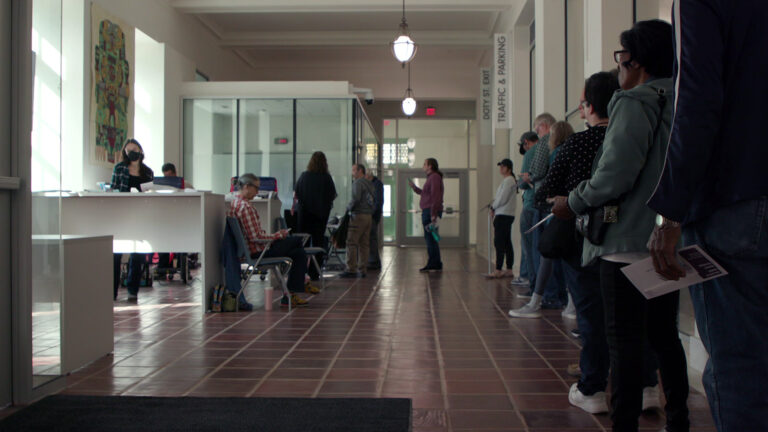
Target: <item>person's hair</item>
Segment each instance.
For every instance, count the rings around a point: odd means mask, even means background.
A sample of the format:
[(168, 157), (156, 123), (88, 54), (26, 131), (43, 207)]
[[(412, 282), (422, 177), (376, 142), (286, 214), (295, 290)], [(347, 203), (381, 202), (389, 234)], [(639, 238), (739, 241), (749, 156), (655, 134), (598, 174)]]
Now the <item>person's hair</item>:
[(551, 126), (556, 123), (556, 120), (554, 116), (547, 112), (545, 112), (540, 114), (536, 117), (534, 121), (534, 125), (541, 123), (545, 123), (549, 126)]
[(317, 151), (313, 153), (307, 166), (307, 171), (309, 172), (325, 174), (329, 172), (328, 165), (326, 157), (324, 153), (320, 151)]
[(564, 141), (574, 133), (574, 129), (568, 122), (564, 121), (557, 121), (551, 128), (549, 142), (549, 146), (551, 151), (555, 149), (561, 145)]
[(175, 165), (172, 163), (165, 163), (162, 167), (161, 169), (163, 173), (167, 171), (172, 171), (175, 173), (177, 172), (176, 169)]
[(610, 72), (599, 72), (592, 75), (585, 81), (584, 96), (586, 102), (592, 107), (599, 118), (608, 118), (608, 105), (615, 91), (620, 88), (617, 75), (618, 71), (615, 69)]
[(245, 173), (238, 178), (238, 186), (239, 184), (241, 190), (246, 185), (256, 183), (254, 182), (260, 181), (258, 177), (251, 173)]
[(359, 163), (354, 164), (354, 165), (357, 169), (359, 171), (364, 175), (366, 174), (366, 169), (364, 165)]
[(430, 166), (431, 170), (436, 173), (442, 177), (443, 177), (443, 174), (439, 169), (438, 161), (434, 158), (427, 158), (426, 161), (427, 165)]
[[(132, 144), (136, 144), (144, 155), (143, 147), (135, 138), (130, 138), (125, 141), (121, 151), (122, 157), (121, 162), (127, 165), (130, 165), (132, 161), (130, 159), (127, 154), (126, 149), (127, 145)], [(140, 176), (146, 176), (147, 172), (146, 171), (146, 166), (143, 162), (143, 157), (138, 161), (140, 162), (139, 167), (139, 172)]]
[(630, 59), (643, 66), (648, 74), (656, 78), (667, 78), (673, 76), (674, 52), (674, 37), (672, 25), (659, 19), (636, 22), (632, 28), (621, 33), (620, 42), (623, 48), (629, 51)]

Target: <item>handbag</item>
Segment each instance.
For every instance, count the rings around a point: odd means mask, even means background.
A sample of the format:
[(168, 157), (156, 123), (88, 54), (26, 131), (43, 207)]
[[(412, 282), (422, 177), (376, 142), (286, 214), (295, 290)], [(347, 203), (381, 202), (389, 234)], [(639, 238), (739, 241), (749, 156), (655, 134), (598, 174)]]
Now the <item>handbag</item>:
[(344, 248), (346, 245), (348, 229), (349, 225), (350, 217), (349, 213), (346, 213), (342, 218), (336, 231), (332, 233), (331, 239), (336, 248)]
[(575, 230), (594, 245), (602, 245), (604, 241), (607, 230), (610, 224), (618, 222), (618, 212), (620, 199), (614, 200), (603, 206), (590, 208), (586, 213), (575, 218)]
[(538, 250), (544, 258), (558, 259), (570, 257), (577, 253), (578, 248), (575, 223), (573, 219), (569, 220), (565, 220), (557, 218), (553, 218), (544, 228), (539, 238)]

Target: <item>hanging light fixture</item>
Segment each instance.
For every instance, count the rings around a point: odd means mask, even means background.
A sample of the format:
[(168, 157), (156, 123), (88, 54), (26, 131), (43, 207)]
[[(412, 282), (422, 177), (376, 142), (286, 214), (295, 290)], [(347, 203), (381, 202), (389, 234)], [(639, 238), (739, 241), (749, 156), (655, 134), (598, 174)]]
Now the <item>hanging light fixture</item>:
[(404, 98), (402, 102), (402, 109), (403, 113), (407, 116), (411, 116), (415, 113), (417, 104), (413, 96), (414, 96), (413, 90), (411, 89), (410, 70), (410, 64), (408, 64), (408, 87), (405, 93)]
[(403, 67), (412, 60), (415, 55), (417, 50), (417, 46), (410, 36), (405, 14), (405, 0), (403, 0), (403, 12), (402, 21), (400, 25), (400, 34), (394, 41), (390, 43), (393, 55), (401, 63)]

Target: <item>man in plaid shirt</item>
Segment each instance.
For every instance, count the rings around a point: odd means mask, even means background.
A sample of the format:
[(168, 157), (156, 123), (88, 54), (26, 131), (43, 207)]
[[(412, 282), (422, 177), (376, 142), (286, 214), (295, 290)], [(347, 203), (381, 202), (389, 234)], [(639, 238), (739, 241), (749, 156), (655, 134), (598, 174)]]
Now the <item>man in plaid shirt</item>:
[[(249, 202), (257, 195), (259, 188), (259, 179), (253, 174), (243, 174), (238, 180), (240, 192), (234, 199), (228, 212), (228, 216), (236, 217), (240, 223), (243, 234), (253, 257), (257, 257), (266, 247), (265, 239), (273, 241), (263, 257), (290, 257), (293, 261), (287, 283), (288, 289), (293, 293), (303, 291), (305, 287), (304, 276), (307, 270), (307, 257), (300, 237), (288, 237), (288, 230), (283, 230), (270, 234), (262, 229), (258, 212)], [(292, 294), (291, 299), (293, 306), (301, 306), (306, 305), (307, 301), (300, 298), (296, 294)], [(280, 304), (287, 305), (289, 300), (284, 296)]]

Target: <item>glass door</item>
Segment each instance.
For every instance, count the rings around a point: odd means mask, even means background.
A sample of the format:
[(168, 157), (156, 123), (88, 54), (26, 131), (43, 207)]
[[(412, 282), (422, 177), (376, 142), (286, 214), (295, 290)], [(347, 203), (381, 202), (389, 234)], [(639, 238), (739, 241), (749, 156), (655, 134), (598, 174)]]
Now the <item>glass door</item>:
[[(468, 209), (468, 170), (449, 169), (443, 171), (444, 193), (443, 214), (439, 224), (440, 245), (445, 246), (466, 247), (468, 243), (469, 214)], [(424, 246), (424, 233), (422, 221), (422, 213), (419, 205), (420, 196), (413, 192), (409, 185), (409, 180), (422, 188), (427, 178), (422, 170), (400, 169), (396, 173), (398, 197), (397, 214), (397, 244), (401, 246)]]
[(0, 408), (10, 404), (12, 395), (12, 340), (11, 273), (12, 260), (11, 255), (11, 196), (16, 188), (13, 184), (10, 162), (11, 158), (11, 42), (12, 38), (11, 31), (12, 27), (11, 18), (11, 2), (0, 2)]

